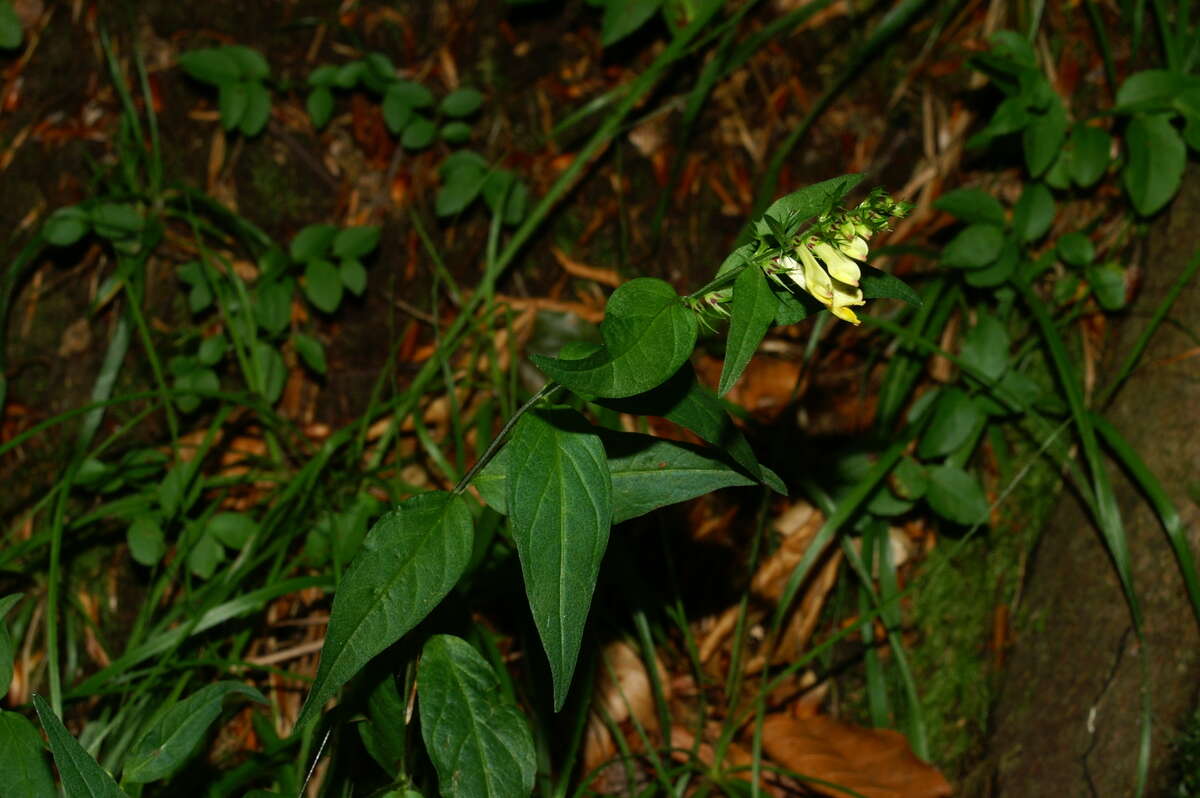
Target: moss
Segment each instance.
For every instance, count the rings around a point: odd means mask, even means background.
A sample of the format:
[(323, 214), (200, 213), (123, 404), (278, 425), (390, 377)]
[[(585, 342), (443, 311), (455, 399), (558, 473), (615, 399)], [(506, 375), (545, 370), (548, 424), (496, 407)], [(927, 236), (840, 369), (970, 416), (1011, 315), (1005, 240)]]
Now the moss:
[(1169, 795), (1175, 798), (1200, 798), (1200, 706), (1198, 706), (1189, 720), (1180, 731), (1172, 744), (1174, 777), (1177, 781)]

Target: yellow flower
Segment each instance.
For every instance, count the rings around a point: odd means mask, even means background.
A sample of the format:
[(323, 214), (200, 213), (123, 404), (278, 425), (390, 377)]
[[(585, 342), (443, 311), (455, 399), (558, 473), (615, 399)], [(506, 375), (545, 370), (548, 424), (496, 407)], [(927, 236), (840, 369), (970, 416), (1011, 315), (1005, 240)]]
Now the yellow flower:
[(798, 286), (828, 308), (836, 317), (857, 325), (861, 322), (850, 307), (865, 305), (865, 300), (859, 287), (860, 271), (857, 263), (838, 249), (816, 238), (811, 238), (796, 247), (795, 252), (799, 257), (799, 262), (789, 256), (781, 258), (781, 266)]

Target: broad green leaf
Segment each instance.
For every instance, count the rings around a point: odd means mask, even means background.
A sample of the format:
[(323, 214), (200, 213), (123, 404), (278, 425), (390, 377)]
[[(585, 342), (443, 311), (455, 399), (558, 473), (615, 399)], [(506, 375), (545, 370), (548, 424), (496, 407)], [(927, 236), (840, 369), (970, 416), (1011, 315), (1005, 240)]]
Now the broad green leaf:
[(336, 66), (327, 64), (316, 67), (309, 75), (308, 80), (308, 86), (316, 88), (327, 88), (334, 85), (338, 74), (339, 68)]
[(221, 49), (229, 55), (237, 65), (243, 79), (253, 81), (261, 81), (269, 77), (269, 65), (265, 58), (259, 51), (243, 45), (230, 45)]
[(406, 721), (407, 707), (397, 688), (395, 675), (389, 670), (384, 673), (377, 686), (371, 690), (367, 703), (367, 720), (358, 725), (359, 735), (367, 751), (386, 773), (395, 779), (401, 775), (408, 743), (408, 729)]
[(155, 517), (148, 515), (142, 515), (133, 521), (127, 531), (127, 540), (132, 558), (140, 564), (149, 567), (156, 565), (165, 553), (166, 549), (165, 537), (162, 529)]
[(208, 534), (216, 538), (219, 542), (228, 547), (240, 551), (258, 531), (259, 527), (257, 522), (244, 513), (230, 512), (221, 512), (214, 515), (208, 520), (206, 529)]
[(176, 397), (176, 404), (183, 412), (188, 413), (195, 411), (203, 401), (202, 392), (213, 392), (219, 390), (219, 376), (210, 368), (197, 368), (178, 376), (174, 382), (175, 389), (179, 391), (194, 391), (198, 393), (191, 395), (181, 395)]
[(91, 221), (97, 233), (105, 238), (116, 239), (127, 237), (135, 234), (141, 231), (145, 222), (134, 206), (120, 203), (103, 203), (91, 209)]
[(369, 70), (373, 72), (376, 76), (389, 82), (395, 79), (396, 75), (396, 67), (388, 56), (381, 52), (372, 52), (366, 56), (364, 60)]
[(996, 287), (1006, 282), (1015, 274), (1017, 266), (1020, 260), (1021, 250), (1014, 236), (1006, 236), (999, 254), (991, 264), (980, 269), (974, 269), (964, 270), (963, 277), (967, 284), (978, 287)]
[(1012, 228), (1020, 243), (1029, 243), (1043, 236), (1049, 229), (1054, 217), (1055, 207), (1053, 196), (1047, 187), (1039, 182), (1028, 182), (1025, 187), (1013, 210)]
[(865, 299), (898, 299), (917, 307), (922, 306), (923, 301), (920, 295), (905, 282), (891, 274), (870, 266), (864, 264), (859, 267), (861, 272), (860, 286)]
[(334, 98), (331, 90), (325, 86), (318, 86), (309, 93), (306, 102), (306, 107), (314, 126), (318, 129), (323, 128), (331, 118), (334, 106)]
[(718, 398), (710, 391), (699, 383), (691, 366), (685, 365), (662, 385), (641, 394), (618, 400), (600, 400), (599, 404), (618, 411), (639, 415), (650, 415), (663, 417), (697, 434), (701, 439), (723, 451), (749, 475), (782, 495), (786, 495), (786, 488), (773, 472), (760, 465), (747, 440), (729, 417)]
[(601, 42), (603, 47), (608, 47), (637, 30), (651, 18), (662, 4), (663, 0), (606, 0), (604, 4), (604, 13), (601, 25)]
[(1070, 153), (1068, 168), (1072, 180), (1081, 187), (1090, 187), (1102, 176), (1110, 161), (1112, 138), (1106, 131), (1094, 126), (1079, 123), (1074, 126), (1067, 146)]
[(23, 36), (22, 24), (9, 0), (0, 0), (0, 49), (14, 49), (20, 46)]
[(58, 798), (59, 793), (41, 737), (35, 726), (23, 716), (15, 712), (0, 711), (0, 766), (5, 794), (25, 798)]
[(438, 491), (415, 495), (376, 522), (359, 551), (344, 573), (335, 596), (318, 672), (296, 725), (299, 729), (315, 716), (337, 689), (358, 672), (373, 657), (394, 643), (427, 615), (457, 583), (470, 558), (473, 542), (471, 515), (462, 497)]
[(425, 643), (418, 668), (417, 680), (418, 702), (423, 740), (438, 773), (439, 789), (443, 798), (518, 798), (532, 794), (536, 769), (536, 752), (528, 723), (518, 708), (501, 688), (499, 679), (485, 660), (465, 641), (449, 635), (435, 635)]
[(1195, 152), (1200, 152), (1200, 111), (1195, 115), (1188, 115), (1185, 120), (1184, 139), (1188, 146)]
[(273, 334), (278, 334), (288, 327), (291, 319), (291, 305), (293, 293), (293, 283), (291, 279), (257, 286), (254, 292), (254, 318), (262, 329)]
[(977, 269), (985, 267), (995, 261), (1003, 246), (1004, 240), (1004, 232), (999, 226), (988, 224), (971, 224), (961, 231), (943, 248), (942, 261), (946, 265), (968, 269)]
[(249, 97), (248, 84), (241, 80), (220, 83), (218, 87), (218, 108), (223, 128), (227, 131), (234, 129), (243, 118), (248, 104)]
[(68, 731), (44, 699), (35, 693), (33, 703), (45, 733), (66, 794), (70, 798), (125, 798), (125, 794), (110, 775), (89, 755)]
[(403, 99), (402, 93), (389, 89), (385, 94), (381, 106), (381, 110), (386, 126), (393, 135), (398, 135), (405, 129), (413, 114), (413, 107)]
[(995, 379), (1001, 376), (1007, 367), (1009, 358), (1009, 337), (1002, 323), (994, 316), (981, 310), (977, 312), (977, 321), (965, 337), (960, 354), (962, 360), (979, 371), (988, 379)]
[[(796, 223), (818, 215), (832, 208), (861, 181), (864, 175), (860, 174), (850, 174), (813, 184), (776, 200), (768, 207), (764, 214), (784, 223)], [(761, 236), (769, 232), (769, 227), (761, 219), (756, 225), (756, 230)]]
[(891, 486), (898, 496), (903, 499), (914, 501), (923, 497), (927, 489), (928, 483), (928, 473), (922, 465), (908, 455), (900, 459), (891, 475)]
[(347, 89), (352, 87), (357, 84), (360, 79), (364, 75), (368, 68), (364, 61), (359, 60), (346, 63), (337, 69), (333, 79), (333, 84), (339, 88)]
[(759, 268), (747, 267), (741, 272), (734, 283), (730, 325), (727, 337), (726, 352), (718, 389), (718, 396), (727, 393), (737, 381), (757, 350), (759, 345), (776, 316), (779, 303), (771, 289), (767, 278)]
[(201, 363), (207, 366), (213, 366), (220, 362), (224, 357), (228, 347), (227, 342), (224, 336), (218, 333), (218, 334), (205, 338), (197, 349), (197, 360)]
[(1110, 312), (1121, 309), (1126, 303), (1126, 290), (1125, 271), (1116, 263), (1108, 262), (1088, 269), (1087, 274), (1088, 282), (1097, 301), (1103, 309)]
[(549, 376), (573, 391), (606, 398), (621, 398), (644, 392), (662, 383), (673, 375), (689, 357), (695, 344), (698, 330), (696, 315), (684, 305), (668, 283), (652, 278), (638, 278), (620, 285), (608, 300), (605, 318), (600, 327), (604, 348), (587, 357), (573, 360), (556, 359), (533, 355), (534, 364)]
[(1061, 100), (1056, 95), (1050, 105), (1044, 113), (1037, 117), (1023, 130), (1023, 141), (1026, 164), (1031, 175), (1038, 178), (1054, 161), (1061, 151), (1066, 134), (1068, 123), (1066, 112)]
[(488, 176), (484, 168), (471, 163), (465, 163), (449, 171), (443, 171), (444, 180), (435, 197), (435, 209), (438, 216), (443, 217), (451, 216), (461, 212), (473, 202), (487, 182)]
[(962, 188), (945, 193), (934, 202), (935, 207), (949, 213), (963, 222), (992, 224), (1001, 226), (1005, 224), (1004, 209), (996, 198), (989, 193), (977, 188)]
[(294, 348), (301, 359), (314, 373), (324, 375), (327, 369), (327, 365), (323, 347), (318, 339), (303, 333), (296, 333), (292, 339)]
[(12, 637), (4, 618), (8, 611), (22, 598), (22, 594), (11, 594), (0, 600), (0, 699), (4, 698), (10, 687), (12, 680), (15, 648)]
[(434, 102), (434, 97), (428, 89), (420, 84), (405, 80), (397, 80), (389, 85), (388, 93), (394, 95), (400, 102), (413, 108), (426, 108), (432, 106)]
[(271, 105), (270, 96), (265, 86), (257, 82), (246, 83), (246, 91), (247, 95), (245, 111), (239, 121), (239, 129), (245, 136), (255, 136), (263, 129), (269, 120)]
[(958, 467), (950, 465), (936, 465), (928, 468), (929, 481), (925, 497), (931, 508), (940, 515), (955, 523), (968, 526), (986, 522), (988, 515), (988, 504), (982, 488), (977, 478)]
[[(782, 326), (795, 324), (827, 309), (822, 304), (798, 286), (790, 290), (771, 281), (771, 288), (779, 304), (775, 324)], [(784, 280), (790, 282), (790, 278), (785, 275)], [(864, 298), (866, 294), (864, 289)]]
[(306, 265), (304, 277), (304, 288), (305, 294), (315, 307), (327, 313), (335, 312), (340, 303), (343, 293), (343, 284), (339, 273), (332, 263), (323, 259), (309, 260)]
[(267, 704), (265, 697), (256, 689), (240, 682), (226, 681), (207, 685), (171, 707), (157, 721), (132, 747), (124, 763), (123, 780), (134, 783), (144, 783), (168, 777), (189, 759), (206, 734), (209, 728), (221, 713), (224, 700), (231, 695), (240, 695), (258, 703)]
[(332, 253), (339, 258), (360, 258), (370, 253), (377, 247), (380, 236), (380, 227), (375, 225), (359, 226), (345, 228), (337, 233), (332, 242)]
[(178, 59), (179, 66), (189, 75), (199, 81), (215, 85), (238, 80), (241, 76), (241, 68), (231, 55), (222, 48), (205, 48), (181, 54)]
[(1131, 74), (1117, 91), (1115, 112), (1128, 114), (1147, 111), (1163, 111), (1171, 108), (1176, 96), (1187, 87), (1187, 78), (1178, 72), (1160, 69), (1150, 69)]
[[(614, 524), (635, 518), (656, 509), (703, 495), (725, 487), (754, 485), (756, 481), (735, 468), (733, 464), (714, 450), (640, 434), (597, 429), (607, 455), (612, 487), (612, 515)], [(505, 446), (475, 478), (473, 483), (487, 504), (501, 514), (507, 514), (507, 488), (508, 450)]]
[(454, 144), (461, 144), (466, 142), (471, 138), (472, 130), (471, 126), (465, 122), (457, 121), (449, 122), (442, 126), (439, 133), (440, 137), (445, 141)]
[(75, 243), (88, 232), (90, 225), (87, 213), (77, 206), (71, 206), (58, 209), (48, 218), (43, 228), (42, 234), (48, 243), (57, 246), (69, 246)]
[(259, 340), (254, 343), (251, 354), (258, 376), (257, 390), (269, 404), (274, 404), (281, 397), (287, 376), (286, 366), (281, 355), (276, 347), (264, 340)]
[(984, 414), (976, 403), (961, 390), (952, 387), (942, 390), (934, 407), (932, 419), (918, 445), (917, 453), (920, 458), (934, 458), (950, 454), (966, 443), (984, 418)]
[(218, 566), (225, 558), (225, 553), (219, 542), (209, 534), (201, 534), (188, 552), (187, 559), (187, 565), (192, 574), (202, 579), (207, 580), (212, 578)]
[(407, 149), (423, 149), (431, 144), (436, 134), (436, 126), (431, 120), (419, 115), (414, 115), (404, 128), (401, 140), (402, 145)]
[(326, 255), (339, 231), (334, 225), (326, 224), (313, 224), (303, 228), (294, 236), (289, 247), (289, 254), (293, 260), (302, 262), (311, 260)]
[(1180, 185), (1186, 160), (1186, 148), (1178, 133), (1172, 125), (1168, 114), (1149, 116), (1136, 116), (1130, 122), (1126, 131), (1128, 158), (1123, 174), (1125, 186), (1138, 213), (1146, 217), (1160, 210), (1174, 195)]
[(356, 296), (361, 296), (365, 290), (367, 282), (367, 274), (364, 266), (357, 259), (349, 258), (342, 261), (338, 268), (340, 278), (343, 285)]
[(440, 105), (440, 110), (447, 116), (459, 118), (468, 116), (474, 113), (480, 108), (483, 98), (481, 93), (473, 88), (465, 87), (456, 90), (445, 96)]
[(549, 660), (552, 679), (555, 712), (562, 708), (571, 682), (592, 597), (612, 522), (612, 483), (602, 442), (582, 417), (573, 411), (559, 409), (530, 411), (520, 418), (509, 443), (509, 469), (506, 500), (514, 539), (518, 552), (531, 612)]
[(1058, 241), (1056, 245), (1059, 257), (1066, 263), (1077, 266), (1084, 266), (1092, 262), (1095, 256), (1095, 249), (1093, 243), (1086, 234), (1077, 231), (1063, 235)]

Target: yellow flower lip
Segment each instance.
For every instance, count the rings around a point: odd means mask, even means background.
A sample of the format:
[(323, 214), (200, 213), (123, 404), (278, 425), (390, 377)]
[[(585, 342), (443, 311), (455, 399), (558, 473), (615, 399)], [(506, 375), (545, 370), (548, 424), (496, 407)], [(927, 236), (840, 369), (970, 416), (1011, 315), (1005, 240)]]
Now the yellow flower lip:
[(825, 241), (816, 241), (811, 245), (814, 253), (826, 266), (831, 277), (844, 283), (857, 286), (861, 277), (861, 273), (857, 263), (841, 251)]

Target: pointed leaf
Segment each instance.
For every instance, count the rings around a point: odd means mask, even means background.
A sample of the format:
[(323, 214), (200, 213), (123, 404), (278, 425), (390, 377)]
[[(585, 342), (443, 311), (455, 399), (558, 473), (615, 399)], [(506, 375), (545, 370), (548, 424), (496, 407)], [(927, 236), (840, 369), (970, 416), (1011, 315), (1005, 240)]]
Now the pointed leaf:
[(932, 509), (940, 515), (958, 524), (971, 525), (984, 523), (988, 516), (988, 504), (982, 488), (977, 478), (957, 466), (947, 465), (939, 465), (928, 468), (929, 481), (925, 497)]
[[(640, 434), (597, 429), (607, 454), (612, 486), (613, 523), (619, 523), (645, 514), (655, 509), (687, 500), (725, 487), (754, 485), (756, 481), (746, 476), (715, 450)], [(473, 483), (489, 506), (503, 514), (507, 514), (507, 486), (508, 450), (506, 446), (476, 477)]]
[(23, 798), (58, 798), (59, 794), (41, 736), (34, 725), (23, 716), (15, 712), (0, 711), (0, 771), (3, 775), (3, 786), (6, 793)]
[(507, 501), (513, 533), (522, 568), (528, 601), (551, 666), (555, 712), (561, 709), (570, 686), (599, 569), (607, 543), (612, 519), (612, 484), (602, 443), (579, 413), (567, 410), (530, 411), (519, 420), (509, 444), (509, 473)]
[(422, 736), (438, 773), (440, 791), (444, 798), (515, 798), (531, 795), (536, 769), (535, 749), (527, 721), (501, 688), (499, 679), (485, 660), (465, 641), (449, 635), (435, 635), (425, 643), (418, 669), (417, 685)]
[(860, 265), (861, 274), (860, 285), (864, 298), (869, 299), (898, 299), (919, 308), (923, 303), (921, 296), (912, 288), (898, 277), (868, 265)]
[(125, 798), (125, 794), (110, 775), (89, 755), (68, 731), (46, 701), (35, 693), (33, 703), (48, 740), (66, 795), (72, 798)]
[(343, 576), (335, 597), (318, 673), (296, 725), (300, 727), (316, 714), (337, 689), (360, 670), (373, 657), (396, 641), (426, 616), (458, 581), (471, 557), (473, 533), (470, 513), (461, 497), (441, 491), (415, 495), (376, 523)]
[(1138, 213), (1145, 216), (1151, 215), (1163, 207), (1175, 193), (1180, 185), (1186, 160), (1186, 148), (1178, 133), (1172, 125), (1167, 114), (1151, 116), (1138, 116), (1131, 120), (1126, 131), (1126, 142), (1129, 159), (1123, 174), (1125, 186)]
[[(818, 215), (832, 208), (862, 180), (863, 174), (850, 174), (816, 183), (775, 200), (765, 211), (764, 216), (770, 216), (782, 222), (794, 224)], [(760, 236), (770, 232), (768, 227), (761, 219), (755, 227)]]
[(637, 30), (650, 19), (662, 4), (664, 0), (607, 0), (604, 4), (605, 9), (601, 29), (601, 42), (603, 47), (608, 47)]
[(697, 316), (684, 305), (668, 283), (652, 278), (638, 278), (625, 283), (615, 290), (606, 305), (606, 316), (600, 327), (605, 347), (586, 358), (568, 360), (533, 355), (535, 366), (573, 391), (602, 397), (619, 398), (644, 392), (662, 383), (678, 370), (691, 354), (698, 332)]
[(730, 326), (727, 338), (726, 353), (717, 394), (722, 395), (728, 392), (739, 379), (775, 318), (779, 304), (770, 288), (768, 280), (760, 269), (751, 267), (743, 270), (734, 283)]
[(212, 724), (221, 713), (224, 699), (231, 695), (238, 694), (260, 703), (268, 703), (264, 696), (254, 688), (238, 682), (226, 681), (212, 684), (202, 688), (173, 706), (135, 743), (125, 761), (123, 779), (135, 783), (143, 783), (168, 777), (190, 758)]

